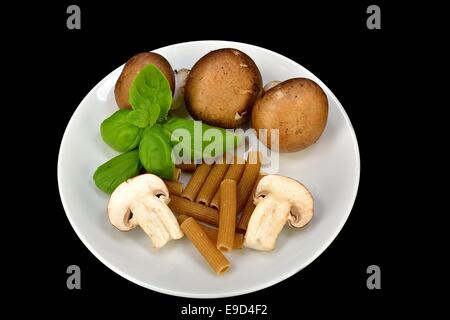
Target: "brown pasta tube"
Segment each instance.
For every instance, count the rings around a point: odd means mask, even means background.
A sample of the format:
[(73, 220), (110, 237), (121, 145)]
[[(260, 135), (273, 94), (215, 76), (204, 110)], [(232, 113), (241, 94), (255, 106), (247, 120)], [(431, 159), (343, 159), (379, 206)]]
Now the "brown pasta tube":
[(173, 176), (171, 180), (176, 181), (178, 181), (180, 177), (181, 173), (181, 169), (175, 167), (173, 171)]
[(184, 221), (181, 225), (181, 229), (187, 237), (193, 244), (208, 263), (215, 272), (220, 275), (227, 271), (230, 265), (229, 261), (226, 258), (216, 247), (214, 243), (210, 240), (206, 234), (197, 222), (191, 217)]
[(219, 250), (229, 252), (233, 247), (235, 230), (236, 226), (236, 181), (229, 179), (225, 179), (220, 186), (220, 203), (219, 226), (217, 240), (217, 247)]
[(226, 173), (229, 166), (229, 164), (223, 163), (215, 163), (209, 173), (207, 178), (205, 182), (201, 188), (196, 198), (196, 202), (198, 202), (202, 204), (209, 205), (212, 199), (216, 192), (219, 188), (220, 184)]
[(254, 185), (259, 175), (260, 171), (261, 164), (257, 156), (256, 152), (253, 151), (249, 153), (249, 159), (255, 159), (254, 161), (250, 161), (246, 163), (243, 175), (242, 176), (237, 187), (237, 212), (240, 212), (244, 207), (248, 199)]
[[(244, 171), (245, 167), (245, 163), (237, 163), (237, 160), (235, 159), (233, 164), (230, 165), (223, 179), (230, 179), (235, 181), (238, 183)], [(220, 193), (218, 189), (210, 203), (210, 206), (219, 209), (220, 205), (220, 199), (219, 201)]]
[(178, 164), (175, 166), (183, 171), (187, 171), (191, 172), (196, 170), (197, 165), (194, 163), (180, 163), (182, 164)]
[(195, 201), (196, 198), (208, 175), (211, 169), (212, 165), (204, 163), (201, 163), (196, 169), (190, 180), (187, 185), (182, 194), (182, 198), (183, 197), (192, 201)]
[[(213, 243), (217, 243), (218, 229), (213, 227), (211, 227), (203, 224), (199, 224), (203, 230)], [(243, 247), (244, 234), (242, 233), (235, 233), (234, 237), (233, 248), (234, 249), (242, 249)], [(180, 225), (187, 219), (190, 217), (186, 215), (179, 215), (177, 218), (179, 222)]]
[(189, 200), (176, 195), (172, 195), (170, 201), (168, 205), (173, 212), (181, 215), (182, 214), (192, 217), (206, 223), (213, 225), (218, 226), (219, 220), (219, 214), (217, 210), (209, 207)]
[(189, 216), (182, 214), (181, 214), (177, 216), (177, 219), (180, 225), (186, 220), (190, 217)]
[[(202, 225), (201, 226), (205, 233), (206, 233), (213, 243), (217, 243), (218, 235), (218, 230), (219, 229)], [(235, 233), (234, 236), (232, 249), (242, 249), (243, 247), (244, 234), (240, 233)]]
[(177, 181), (167, 180), (163, 180), (167, 187), (170, 195), (181, 195), (183, 189), (183, 185), (181, 182)]
[(253, 201), (254, 196), (256, 188), (259, 182), (264, 175), (260, 174), (257, 179), (254, 185), (251, 193), (244, 208), (241, 216), (238, 223), (237, 228), (241, 230), (246, 230), (251, 216), (255, 208)]
[(235, 233), (234, 237), (233, 248), (234, 249), (242, 249), (243, 247), (244, 238), (244, 234), (242, 233)]

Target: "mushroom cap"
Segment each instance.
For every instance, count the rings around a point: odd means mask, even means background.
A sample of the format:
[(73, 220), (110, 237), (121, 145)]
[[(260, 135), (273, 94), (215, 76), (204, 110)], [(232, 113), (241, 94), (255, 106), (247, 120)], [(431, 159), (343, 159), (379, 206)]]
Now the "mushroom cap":
[(290, 226), (299, 228), (304, 226), (312, 219), (314, 212), (314, 203), (312, 195), (306, 187), (301, 183), (291, 178), (279, 175), (267, 175), (260, 180), (255, 191), (254, 201), (256, 205), (260, 202), (263, 201), (266, 196), (270, 196), (274, 201), (283, 202), (288, 202), (290, 205), (290, 214), (288, 218), (288, 222)]
[(142, 68), (149, 64), (155, 65), (162, 73), (168, 81), (173, 94), (175, 87), (175, 78), (173, 70), (169, 62), (162, 56), (153, 52), (144, 52), (135, 55), (128, 60), (123, 69), (116, 83), (114, 92), (117, 104), (120, 108), (131, 109), (131, 105), (129, 102), (129, 90), (135, 78)]
[(168, 204), (170, 200), (168, 190), (163, 180), (157, 176), (152, 174), (142, 174), (126, 181), (120, 184), (113, 192), (109, 201), (107, 210), (109, 218), (112, 224), (120, 230), (127, 231), (137, 226), (136, 221), (132, 217), (131, 209), (134, 203), (145, 197), (152, 196), (157, 196), (163, 203)]
[(271, 149), (271, 129), (279, 129), (279, 151), (284, 152), (293, 152), (301, 150), (309, 146), (317, 141), (323, 132), (326, 126), (328, 115), (328, 101), (326, 95), (319, 85), (310, 79), (302, 78), (295, 78), (283, 82), (272, 87), (260, 97), (253, 107), (252, 116), (252, 126), (258, 134), (260, 129), (268, 129), (267, 146)]
[(248, 120), (250, 115), (251, 109), (262, 89), (262, 80), (260, 72), (253, 60), (246, 54), (236, 49), (226, 48), (213, 51), (207, 54), (197, 61), (191, 70), (186, 83), (185, 90), (185, 103), (188, 111), (194, 119), (201, 120), (208, 124), (225, 128), (234, 128)]

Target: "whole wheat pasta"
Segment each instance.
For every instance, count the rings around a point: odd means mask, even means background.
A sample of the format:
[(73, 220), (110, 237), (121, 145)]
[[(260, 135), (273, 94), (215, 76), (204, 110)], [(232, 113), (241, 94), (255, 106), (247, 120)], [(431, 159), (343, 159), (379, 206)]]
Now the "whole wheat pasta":
[(236, 225), (236, 181), (229, 179), (225, 179), (220, 185), (220, 203), (219, 226), (217, 240), (217, 248), (222, 251), (230, 251), (233, 247), (234, 237)]
[[(244, 171), (245, 165), (245, 163), (237, 163), (237, 160), (235, 159), (233, 164), (230, 165), (223, 179), (230, 179), (235, 181), (238, 183)], [(220, 193), (218, 189), (210, 203), (210, 206), (219, 209), (220, 205), (220, 202), (219, 197)]]
[(244, 238), (244, 234), (242, 233), (235, 233), (234, 237), (233, 248), (234, 249), (242, 249), (243, 247)]
[(192, 201), (194, 201), (195, 200), (209, 173), (211, 169), (212, 165), (204, 163), (201, 163), (196, 169), (190, 180), (187, 185), (182, 194), (182, 198), (183, 197)]
[(229, 164), (223, 163), (214, 164), (196, 198), (196, 202), (198, 202), (202, 204), (209, 205), (212, 199), (216, 192), (219, 188), (220, 184), (226, 173), (229, 166)]
[(179, 181), (163, 180), (168, 189), (170, 195), (181, 195), (183, 188), (183, 184), (180, 182)]
[[(217, 228), (209, 227), (210, 226), (201, 225), (201, 226), (205, 233), (206, 233), (213, 243), (217, 243), (218, 234), (218, 230)], [(234, 236), (232, 249), (242, 249), (243, 247), (244, 234), (242, 233), (235, 233)]]
[(255, 159), (255, 161), (246, 163), (243, 175), (242, 176), (237, 187), (237, 212), (240, 212), (242, 210), (246, 203), (252, 190), (256, 180), (257, 180), (260, 170), (261, 164), (257, 156), (256, 152), (249, 152), (249, 159)]
[(170, 201), (168, 205), (171, 210), (176, 213), (181, 215), (182, 214), (192, 217), (206, 223), (213, 225), (218, 226), (219, 220), (219, 214), (217, 210), (209, 207), (189, 200), (176, 195), (172, 195)]
[[(208, 226), (199, 223), (199, 224), (205, 233), (210, 239), (213, 243), (217, 243), (218, 229), (213, 227)], [(234, 238), (233, 245), (233, 249), (242, 249), (243, 247), (244, 234), (242, 233), (235, 233)], [(179, 215), (177, 218), (179, 222), (180, 225), (187, 219), (190, 217), (186, 215)]]
[(254, 185), (250, 195), (247, 201), (240, 218), (238, 223), (237, 228), (241, 230), (246, 230), (251, 216), (255, 208), (255, 203), (254, 205), (253, 200), (256, 188), (259, 182), (264, 175), (260, 174), (257, 179)]
[(181, 225), (183, 222), (189, 218), (189, 216), (182, 214), (181, 214), (177, 216), (178, 223)]
[(193, 244), (208, 263), (215, 272), (220, 275), (227, 271), (230, 265), (229, 261), (226, 258), (215, 246), (215, 245), (208, 237), (197, 222), (191, 217), (184, 221), (181, 225), (181, 229), (187, 237)]
[(174, 181), (178, 181), (181, 174), (181, 169), (175, 167), (173, 171), (173, 176), (171, 180)]
[(195, 163), (180, 163), (182, 164), (178, 164), (175, 166), (183, 171), (195, 171), (197, 166)]

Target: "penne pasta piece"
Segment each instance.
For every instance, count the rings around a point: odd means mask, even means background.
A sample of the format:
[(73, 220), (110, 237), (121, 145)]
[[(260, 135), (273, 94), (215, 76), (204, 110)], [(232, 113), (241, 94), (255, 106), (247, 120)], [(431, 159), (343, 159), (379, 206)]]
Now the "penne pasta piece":
[(181, 182), (177, 181), (167, 180), (163, 180), (168, 189), (170, 195), (181, 195), (183, 189), (183, 185)]
[[(213, 227), (212, 227), (199, 223), (199, 224), (205, 233), (210, 239), (213, 243), (217, 243), (218, 229)], [(234, 237), (233, 248), (234, 249), (242, 249), (243, 247), (244, 234), (242, 233), (235, 233)], [(186, 215), (179, 215), (177, 218), (180, 225), (187, 219), (190, 217)]]
[(216, 247), (214, 243), (210, 240), (206, 234), (197, 222), (191, 217), (184, 221), (181, 225), (181, 229), (187, 237), (193, 244), (215, 272), (219, 275), (227, 271), (230, 265), (229, 261), (226, 258)]
[(176, 167), (175, 167), (173, 172), (173, 176), (171, 180), (174, 181), (178, 181), (180, 177), (181, 173), (181, 169), (180, 169)]
[(177, 216), (177, 219), (180, 225), (187, 219), (189, 218), (189, 216), (182, 214), (181, 214)]
[[(201, 225), (201, 226), (205, 233), (206, 233), (213, 243), (217, 243), (218, 232), (218, 228), (208, 227), (210, 226)], [(233, 245), (233, 249), (242, 249), (243, 247), (244, 238), (244, 234), (240, 233), (235, 233), (234, 236)]]
[(217, 210), (209, 207), (189, 200), (175, 195), (171, 195), (171, 200), (168, 205), (171, 210), (175, 213), (181, 215), (183, 214), (194, 218), (200, 221), (213, 225), (218, 226), (219, 220), (219, 215)]
[(254, 196), (256, 188), (259, 182), (264, 175), (265, 174), (260, 174), (257, 179), (254, 185), (250, 195), (244, 208), (238, 223), (237, 228), (241, 230), (246, 230), (251, 216), (256, 206), (255, 205), (253, 201)]
[(201, 163), (196, 169), (190, 180), (187, 185), (182, 194), (182, 198), (183, 197), (192, 201), (195, 201), (196, 198), (208, 175), (211, 169), (212, 165), (204, 163)]
[(247, 162), (245, 163), (254, 164), (261, 163), (261, 159), (262, 155), (260, 152), (256, 151), (251, 151), (248, 153)]
[(207, 227), (205, 229), (202, 225), (202, 228), (207, 235), (214, 244), (218, 243), (217, 242), (218, 236), (218, 230), (217, 228)]
[(197, 165), (194, 163), (182, 163), (180, 164), (175, 165), (175, 166), (183, 171), (187, 171), (191, 172), (196, 170)]
[(212, 199), (216, 192), (219, 188), (220, 184), (226, 173), (229, 166), (229, 164), (223, 163), (215, 163), (209, 173), (205, 182), (201, 188), (196, 198), (196, 202), (198, 202), (205, 205), (209, 205)]
[(240, 212), (244, 207), (249, 197), (255, 183), (259, 175), (260, 171), (261, 164), (258, 157), (256, 152), (253, 151), (249, 153), (249, 161), (246, 163), (243, 175), (242, 176), (237, 187), (237, 212)]
[(233, 247), (236, 224), (236, 189), (237, 191), (236, 181), (229, 179), (225, 179), (220, 185), (220, 203), (219, 226), (217, 240), (217, 247), (219, 250), (229, 252)]
[(241, 249), (243, 248), (244, 238), (244, 234), (242, 233), (237, 233), (236, 231), (234, 238), (233, 249)]
[[(223, 179), (230, 179), (236, 181), (236, 183), (238, 183), (244, 171), (245, 167), (245, 163), (237, 163), (237, 159), (234, 159), (234, 163), (230, 165)], [(210, 206), (219, 209), (220, 203), (219, 197), (220, 195), (219, 189), (218, 189), (210, 203)]]

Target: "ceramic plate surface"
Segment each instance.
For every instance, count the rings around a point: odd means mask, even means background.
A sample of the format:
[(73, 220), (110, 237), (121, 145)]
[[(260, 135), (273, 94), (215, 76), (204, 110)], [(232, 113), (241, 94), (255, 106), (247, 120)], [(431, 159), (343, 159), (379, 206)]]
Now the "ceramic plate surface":
[(96, 257), (115, 272), (133, 282), (149, 289), (172, 295), (201, 298), (227, 297), (252, 292), (282, 281), (305, 267), (321, 254), (335, 238), (348, 218), (357, 193), (360, 170), (359, 152), (355, 133), (343, 107), (329, 89), (315, 76), (299, 64), (277, 53), (253, 45), (224, 41), (200, 41), (177, 44), (154, 50), (166, 58), (174, 69), (191, 68), (198, 59), (211, 50), (228, 47), (236, 48), (248, 54), (258, 65), (265, 83), (275, 79), (284, 80), (295, 77), (307, 77), (317, 82), (327, 94), (329, 102), (329, 116), (326, 129), (316, 144), (300, 152), (280, 155), (278, 173), (295, 178), (305, 184), (315, 198), (315, 216), (303, 230), (285, 227), (278, 240), (276, 249), (272, 252), (260, 252), (246, 249), (234, 251), (227, 255), (232, 265), (228, 272), (222, 276), (216, 276), (187, 239), (170, 242), (160, 250), (153, 249), (150, 240), (141, 229), (137, 228), (129, 232), (120, 232), (108, 222), (106, 208), (109, 196), (95, 187), (92, 176), (98, 166), (117, 154), (102, 141), (99, 130), (101, 122), (117, 110), (114, 95), (114, 85), (123, 67), (119, 67), (104, 78), (90, 91), (77, 108), (67, 127), (61, 144), (58, 162), (58, 181), (61, 198), (68, 219), (81, 240)]

